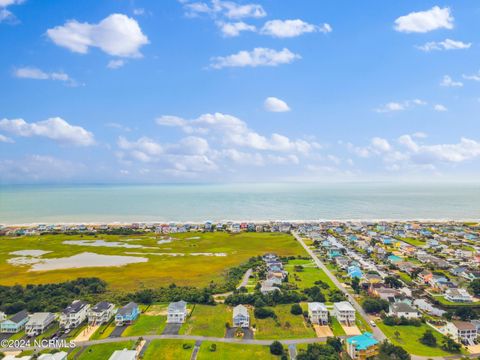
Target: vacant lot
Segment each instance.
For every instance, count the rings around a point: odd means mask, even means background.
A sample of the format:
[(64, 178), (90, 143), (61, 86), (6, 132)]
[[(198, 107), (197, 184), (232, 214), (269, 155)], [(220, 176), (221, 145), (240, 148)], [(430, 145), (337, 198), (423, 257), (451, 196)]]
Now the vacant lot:
[[(193, 349), (194, 343), (193, 341), (171, 340), (153, 340), (148, 347), (144, 355), (143, 360), (175, 359), (176, 360), (189, 360), (191, 356)], [(184, 344), (189, 346), (184, 350)]]
[[(174, 234), (170, 237), (151, 234), (124, 236), (99, 234), (95, 236), (79, 235), (56, 235), (9, 237), (0, 237), (0, 271), (2, 275), (0, 285), (29, 284), (60, 282), (75, 279), (79, 277), (99, 277), (108, 282), (113, 290), (132, 290), (144, 287), (157, 287), (174, 283), (178, 285), (206, 286), (212, 281), (219, 283), (223, 281), (226, 270), (247, 261), (250, 257), (272, 252), (281, 255), (305, 255), (304, 249), (289, 235), (276, 233), (245, 233), (233, 234), (216, 232), (214, 233), (194, 233)], [(40, 250), (49, 252), (32, 260), (39, 261), (66, 258), (87, 252), (102, 255), (126, 256), (145, 259), (149, 261), (116, 267), (84, 267), (69, 269), (59, 269), (43, 271), (31, 271), (32, 264), (15, 265), (8, 262), (15, 258), (25, 258), (25, 256), (10, 253), (26, 250)], [(26, 256), (28, 262), (33, 258)]]
[[(431, 328), (427, 325), (423, 324), (419, 327), (411, 326), (387, 326), (380, 322), (376, 323), (389, 339), (393, 343), (402, 347), (411, 354), (423, 356), (447, 356), (452, 354), (445, 351), (440, 348), (443, 336)], [(437, 340), (437, 347), (430, 347), (419, 342), (419, 338), (422, 337), (426, 330), (431, 330)], [(399, 336), (395, 336), (396, 331), (398, 330)]]
[(304, 338), (312, 338), (316, 336), (315, 332), (312, 327), (308, 326), (304, 320), (303, 315), (293, 315), (290, 313), (291, 305), (279, 305), (269, 308), (274, 311), (277, 316), (276, 320), (271, 318), (263, 319), (256, 319), (252, 317), (251, 323), (256, 325), (255, 339), (281, 339)]
[[(289, 282), (296, 285), (301, 289), (315, 286), (315, 282), (320, 280), (329, 285), (330, 289), (336, 289), (336, 287), (331, 280), (325, 273), (324, 271), (320, 269), (314, 264), (313, 260), (307, 260), (300, 259), (296, 260), (291, 260), (285, 265), (285, 269), (290, 273)], [(301, 266), (304, 268), (300, 271), (295, 271), (295, 266)], [(294, 279), (296, 275), (299, 280)]]
[[(112, 355), (115, 350), (129, 349), (133, 349), (134, 345), (134, 341), (130, 342), (113, 343), (94, 345), (86, 348), (82, 353), (80, 349), (75, 351), (75, 354), (81, 353), (79, 354), (81, 355), (75, 358), (77, 360), (103, 360), (107, 359)], [(70, 358), (74, 358), (73, 356)]]
[(191, 315), (181, 329), (179, 334), (192, 335), (199, 335), (217, 337), (222, 337), (225, 335), (226, 325), (225, 327), (226, 322), (232, 323), (232, 309), (222, 304), (218, 304), (214, 306), (204, 305), (195, 305)]
[(278, 357), (271, 355), (268, 346), (254, 345), (231, 344), (227, 343), (216, 343), (216, 351), (211, 351), (210, 349), (212, 342), (203, 342), (200, 348), (200, 351), (198, 355), (198, 360), (228, 360), (233, 359), (237, 360), (266, 359), (280, 359)]

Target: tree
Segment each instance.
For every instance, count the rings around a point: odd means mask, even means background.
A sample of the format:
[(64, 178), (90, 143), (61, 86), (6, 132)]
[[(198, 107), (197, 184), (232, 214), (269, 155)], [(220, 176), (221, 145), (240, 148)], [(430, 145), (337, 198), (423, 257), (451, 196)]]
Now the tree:
[(399, 339), (400, 337), (400, 332), (397, 330), (395, 330), (394, 335), (396, 339)]
[(468, 288), (475, 294), (473, 295), (480, 296), (480, 279), (475, 279), (471, 281)]
[(336, 337), (327, 337), (327, 342), (326, 340), (327, 345), (331, 346), (336, 352), (340, 353), (342, 350), (342, 342), (340, 338)]
[(379, 353), (377, 357), (378, 360), (409, 360), (412, 358), (411, 357), (406, 350), (399, 346), (396, 346), (390, 343), (386, 340), (385, 341), (381, 343), (379, 349)]
[(431, 347), (435, 347), (437, 345), (437, 341), (431, 330), (426, 330), (422, 337), (418, 340), (423, 344)]
[(444, 337), (442, 341), (442, 343), (441, 348), (446, 351), (451, 352), (456, 352), (454, 353), (460, 352), (461, 346), (461, 345), (457, 343), (452, 339), (448, 337)]
[(279, 341), (275, 341), (270, 344), (270, 353), (274, 355), (282, 355), (284, 351), (283, 346)]
[(384, 280), (385, 284), (393, 288), (395, 288), (397, 289), (402, 287), (403, 286), (402, 282), (398, 279), (392, 276), (386, 276)]
[(304, 312), (303, 311), (300, 305), (298, 304), (294, 304), (292, 305), (290, 310), (291, 314), (296, 315), (300, 315)]
[(470, 308), (466, 307), (460, 307), (455, 310), (455, 315), (459, 317), (462, 321), (465, 321), (470, 320), (476, 318), (476, 314), (475, 311)]
[(359, 278), (355, 277), (354, 277), (351, 282), (351, 286), (355, 293), (359, 294), (360, 290), (360, 282)]
[[(306, 351), (301, 351), (297, 356), (297, 360), (336, 360), (340, 359), (339, 355), (339, 351), (329, 344), (320, 344), (317, 343), (313, 344), (309, 344)], [(327, 341), (328, 343), (328, 338)]]
[(378, 299), (368, 298), (363, 302), (362, 306), (365, 311), (366, 312), (370, 314), (378, 313), (382, 311), (388, 311), (389, 307), (389, 305), (388, 301), (382, 299)]
[(255, 318), (260, 319), (264, 319), (269, 317), (274, 318), (276, 318), (275, 312), (269, 309), (263, 308), (255, 308), (254, 313)]

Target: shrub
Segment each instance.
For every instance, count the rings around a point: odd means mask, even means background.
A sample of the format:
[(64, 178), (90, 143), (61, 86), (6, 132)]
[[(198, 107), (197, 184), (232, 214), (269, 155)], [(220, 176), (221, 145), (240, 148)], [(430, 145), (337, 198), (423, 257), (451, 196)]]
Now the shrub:
[(292, 305), (290, 310), (291, 314), (296, 315), (300, 315), (304, 312), (303, 311), (300, 305), (298, 304), (294, 304)]
[(284, 351), (282, 344), (278, 341), (275, 341), (271, 343), (270, 348), (270, 353), (274, 355), (282, 355)]

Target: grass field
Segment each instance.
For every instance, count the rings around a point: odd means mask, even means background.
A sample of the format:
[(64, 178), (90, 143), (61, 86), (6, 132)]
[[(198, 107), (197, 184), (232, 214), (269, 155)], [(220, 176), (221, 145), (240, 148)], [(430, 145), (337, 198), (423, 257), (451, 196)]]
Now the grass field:
[[(233, 234), (216, 232), (214, 233), (192, 233), (172, 234), (173, 241), (160, 244), (157, 242), (165, 237), (148, 234), (125, 236), (100, 234), (96, 236), (68, 235), (64, 234), (56, 235), (5, 237), (0, 237), (0, 271), (2, 275), (0, 285), (54, 283), (75, 279), (79, 277), (101, 277), (115, 290), (132, 290), (144, 287), (157, 287), (174, 283), (178, 285), (205, 286), (212, 281), (219, 283), (223, 282), (226, 270), (247, 261), (250, 257), (272, 252), (281, 256), (294, 255), (306, 255), (302, 247), (289, 234), (271, 233), (243, 233)], [(36, 250), (51, 251), (40, 258), (45, 259), (62, 258), (88, 252), (104, 255), (130, 256), (145, 257), (149, 261), (118, 267), (89, 267), (70, 269), (61, 269), (45, 271), (29, 271), (30, 265), (12, 265), (6, 261), (17, 256), (9, 253), (23, 250)], [(120, 242), (141, 247), (132, 248), (105, 246), (67, 245), (62, 242), (69, 240), (103, 240), (107, 242)], [(191, 255), (200, 254), (220, 253), (227, 256)], [(183, 256), (160, 255), (164, 253), (183, 254)]]
[[(391, 342), (402, 347), (411, 354), (422, 356), (447, 356), (452, 354), (445, 351), (440, 348), (443, 336), (429, 327), (428, 325), (423, 324), (419, 327), (411, 326), (387, 326), (378, 321), (377, 325), (385, 334)], [(430, 347), (419, 342), (419, 338), (421, 338), (425, 332), (425, 331), (430, 329), (437, 339), (437, 347)], [(394, 335), (397, 330), (401, 334), (398, 338)]]
[(345, 335), (346, 334), (343, 328), (339, 322), (336, 317), (332, 317), (331, 320), (331, 324), (330, 326), (334, 335), (337, 336)]
[[(193, 349), (194, 343), (193, 341), (171, 340), (153, 340), (148, 347), (144, 355), (143, 360), (175, 359), (176, 360), (189, 360), (191, 356)], [(187, 344), (191, 347), (187, 349), (183, 349), (183, 344)]]
[(406, 238), (398, 238), (398, 240), (400, 240), (414, 246), (424, 246), (426, 243), (426, 241), (414, 238), (408, 237)]
[(270, 354), (269, 348), (268, 346), (254, 345), (247, 345), (223, 343), (216, 343), (216, 351), (210, 351), (211, 342), (202, 342), (197, 360), (228, 360), (233, 359), (237, 360), (266, 359), (279, 359), (279, 357)]
[[(285, 265), (285, 269), (290, 273), (289, 282), (296, 285), (300, 288), (306, 288), (310, 287), (315, 286), (315, 281), (321, 280), (330, 286), (330, 289), (336, 289), (336, 287), (328, 276), (320, 269), (316, 266), (312, 260), (291, 260)], [(294, 269), (294, 265), (299, 265), (303, 266), (303, 271), (296, 272)], [(295, 281), (294, 274), (299, 277), (300, 281)]]
[(315, 333), (313, 329), (306, 324), (302, 315), (293, 315), (290, 313), (291, 305), (278, 305), (269, 309), (274, 311), (278, 318), (278, 322), (271, 318), (263, 319), (257, 319), (252, 317), (251, 323), (256, 325), (255, 339), (281, 339), (304, 338), (311, 338), (315, 337)]
[(112, 321), (108, 324), (105, 324), (101, 325), (98, 329), (90, 338), (90, 340), (96, 340), (101, 339), (108, 338), (111, 333), (115, 328), (115, 323), (116, 322)]
[(218, 337), (224, 337), (226, 328), (225, 326), (226, 322), (232, 323), (232, 309), (222, 304), (218, 304), (214, 306), (204, 305), (196, 305), (191, 315), (181, 329), (179, 334), (192, 335), (198, 335)]
[(131, 336), (153, 335), (157, 335), (161, 334), (166, 324), (166, 316), (155, 316), (142, 314), (133, 324), (127, 327), (122, 335), (126, 337)]
[[(131, 342), (124, 342), (103, 344), (93, 345), (85, 349), (76, 360), (103, 360), (108, 359), (112, 355), (115, 350), (130, 349), (134, 348), (134, 342), (130, 341)], [(73, 351), (67, 360), (72, 360), (79, 351)]]

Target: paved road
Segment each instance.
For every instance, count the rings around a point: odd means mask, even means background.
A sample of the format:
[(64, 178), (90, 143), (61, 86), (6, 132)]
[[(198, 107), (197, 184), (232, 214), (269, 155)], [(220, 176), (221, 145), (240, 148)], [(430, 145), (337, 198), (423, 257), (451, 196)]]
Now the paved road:
[(242, 287), (246, 287), (248, 283), (249, 278), (251, 275), (253, 271), (252, 269), (248, 269), (245, 273), (240, 284), (237, 286), (237, 290), (238, 289)]
[(195, 343), (195, 345), (192, 353), (191, 356), (190, 360), (196, 360), (198, 355), (199, 350), (202, 343), (202, 341), (198, 340)]
[(291, 360), (296, 360), (297, 352), (296, 345), (294, 344), (290, 344), (288, 347), (288, 349), (290, 357)]
[[(327, 275), (338, 288), (340, 290), (346, 295), (348, 300), (367, 323), (370, 323), (370, 319), (367, 313), (363, 309), (357, 301), (348, 292), (344, 287), (325, 265), (304, 242), (300, 236), (296, 233), (292, 233), (295, 238), (304, 248), (312, 258), (317, 266), (324, 271)], [(372, 327), (372, 331), (374, 335), (377, 340), (382, 341), (387, 338), (383, 332), (377, 327)]]

